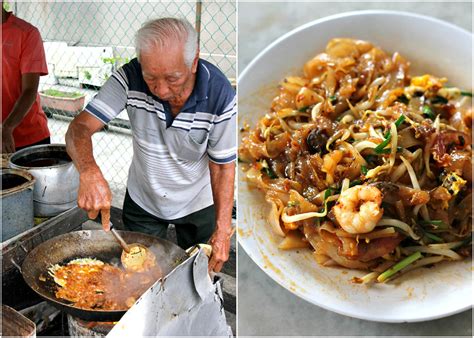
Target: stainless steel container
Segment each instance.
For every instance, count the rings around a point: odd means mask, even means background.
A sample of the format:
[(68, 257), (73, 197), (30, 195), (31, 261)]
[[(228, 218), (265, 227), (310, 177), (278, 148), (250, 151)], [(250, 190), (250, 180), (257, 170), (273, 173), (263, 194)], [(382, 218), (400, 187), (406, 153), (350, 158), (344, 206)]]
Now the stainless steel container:
[(71, 159), (66, 151), (66, 146), (63, 144), (51, 144), (49, 145), (41, 145), (29, 147), (16, 152), (10, 157), (9, 164), (10, 168), (27, 169), (36, 179), (33, 196), (34, 202), (34, 215), (37, 217), (47, 217), (54, 216), (77, 205), (77, 195), (79, 183), (79, 175)]
[(33, 227), (34, 226), (33, 205), (33, 191), (35, 179), (29, 172), (25, 170), (1, 168), (2, 187), (0, 196), (2, 211), (2, 234), (1, 243)]

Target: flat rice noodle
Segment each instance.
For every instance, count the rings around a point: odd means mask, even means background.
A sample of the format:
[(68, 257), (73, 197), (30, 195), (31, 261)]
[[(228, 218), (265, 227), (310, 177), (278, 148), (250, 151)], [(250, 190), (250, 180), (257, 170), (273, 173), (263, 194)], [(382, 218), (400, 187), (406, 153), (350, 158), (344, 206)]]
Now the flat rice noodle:
[(271, 205), (271, 209), (267, 217), (267, 219), (274, 233), (282, 237), (285, 237), (285, 234), (282, 229), (280, 221), (281, 215), (281, 213), (284, 207), (282, 202), (278, 199), (267, 199), (267, 200)]
[(399, 184), (383, 181), (370, 184), (378, 188), (382, 192), (383, 196), (383, 201), (387, 203), (394, 204), (400, 200), (404, 206), (413, 206), (421, 204), (427, 204), (430, 200), (430, 196), (429, 192), (422, 190), (412, 188)]
[(316, 212), (320, 209), (317, 206), (313, 204), (308, 201), (296, 191), (291, 189), (290, 194), (290, 202), (294, 203), (298, 209), (299, 213)]
[(289, 134), (288, 132), (284, 132), (284, 133), (277, 135), (274, 140), (267, 141), (266, 144), (266, 150), (269, 158), (274, 158), (276, 157), (286, 150), (286, 148), (291, 139)]
[(405, 149), (409, 148), (413, 146), (420, 146), (423, 144), (421, 140), (415, 138), (415, 133), (413, 129), (411, 128), (405, 128), (398, 133), (398, 145), (403, 148)]
[(359, 260), (362, 262), (368, 262), (372, 260), (383, 256), (392, 252), (400, 243), (405, 237), (399, 233), (397, 233), (396, 236), (391, 237), (387, 237), (374, 239), (367, 243), (365, 241), (361, 240), (358, 245), (358, 254), (352, 258)]
[(370, 264), (356, 260), (349, 259), (345, 257), (339, 255), (338, 251), (339, 251), (338, 247), (334, 244), (323, 241), (319, 241), (316, 249), (316, 253), (320, 255), (324, 254), (329, 257), (339, 265), (347, 268), (356, 269), (369, 270)]

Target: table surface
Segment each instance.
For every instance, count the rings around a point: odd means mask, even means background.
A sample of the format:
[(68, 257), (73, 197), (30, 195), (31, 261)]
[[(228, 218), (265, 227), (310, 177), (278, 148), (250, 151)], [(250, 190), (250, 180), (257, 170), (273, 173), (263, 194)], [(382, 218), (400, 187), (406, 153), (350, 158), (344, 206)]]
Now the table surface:
[[(239, 245), (238, 260), (238, 334), (243, 336), (250, 335), (328, 335), (332, 336), (343, 335), (394, 335), (398, 336), (429, 335), (472, 336), (472, 310), (442, 319), (419, 323), (394, 324), (373, 322), (346, 317), (323, 309), (295, 296), (275, 282), (263, 272)], [(243, 71), (248, 63), (262, 50), (281, 35), (307, 22), (330, 15), (355, 10), (378, 9), (407, 11), (436, 17), (455, 24), (472, 32), (472, 3), (445, 4), (447, 3), (337, 3), (252, 3), (240, 2), (238, 7), (239, 71)]]

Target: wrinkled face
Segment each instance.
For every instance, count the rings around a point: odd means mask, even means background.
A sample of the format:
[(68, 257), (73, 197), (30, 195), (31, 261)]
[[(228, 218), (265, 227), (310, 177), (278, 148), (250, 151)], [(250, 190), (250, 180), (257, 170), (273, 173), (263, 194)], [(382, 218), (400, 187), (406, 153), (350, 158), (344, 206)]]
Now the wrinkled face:
[[(197, 59), (196, 57), (191, 68), (185, 64), (184, 57), (183, 44), (177, 43), (165, 48), (155, 47), (140, 53), (140, 61), (143, 77), (151, 92), (163, 100), (168, 101), (173, 105), (187, 99), (192, 91), (192, 88), (197, 67)], [(188, 90), (191, 86), (191, 91)]]

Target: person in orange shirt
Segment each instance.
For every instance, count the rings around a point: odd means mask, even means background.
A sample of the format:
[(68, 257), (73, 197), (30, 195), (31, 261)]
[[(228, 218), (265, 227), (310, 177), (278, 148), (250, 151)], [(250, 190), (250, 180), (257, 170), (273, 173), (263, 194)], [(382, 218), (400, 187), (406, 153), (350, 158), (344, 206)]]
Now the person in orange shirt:
[(33, 145), (50, 143), (50, 134), (47, 124), (47, 118), (41, 107), (38, 89), (40, 76), (47, 75), (48, 73), (43, 44), (41, 36), (37, 28), (23, 20), (16, 17), (10, 12), (5, 11), (2, 0), (2, 80), (1, 84), (2, 96), (2, 153), (11, 153), (17, 150)]

